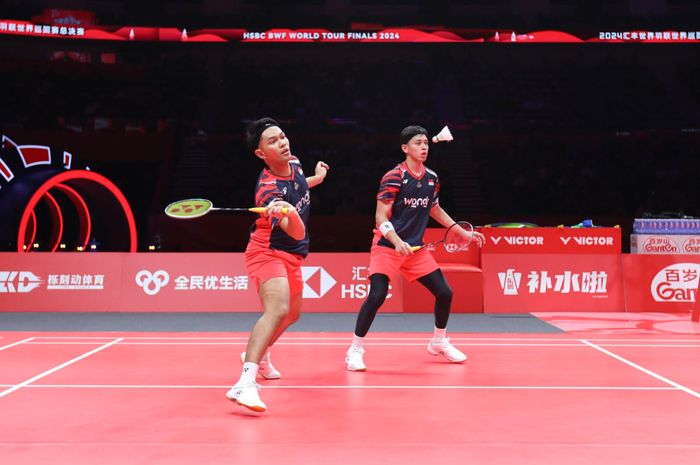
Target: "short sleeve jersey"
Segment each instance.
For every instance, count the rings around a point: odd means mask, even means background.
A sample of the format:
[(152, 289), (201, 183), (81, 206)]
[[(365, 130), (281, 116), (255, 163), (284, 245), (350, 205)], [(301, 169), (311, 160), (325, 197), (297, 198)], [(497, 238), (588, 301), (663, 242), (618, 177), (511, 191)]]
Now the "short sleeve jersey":
[[(413, 246), (423, 245), (423, 236), (429, 220), (431, 209), (439, 203), (439, 182), (437, 174), (426, 167), (421, 175), (412, 174), (405, 161), (385, 174), (381, 180), (377, 200), (388, 202), (393, 202), (390, 219), (398, 236), (404, 241)], [(378, 245), (393, 248), (393, 245), (375, 229), (375, 234), (379, 235)]]
[(278, 226), (279, 219), (262, 217), (258, 218), (251, 228), (248, 250), (261, 249), (275, 249), (306, 257), (309, 251), (308, 221), (310, 216), (310, 194), (308, 185), (299, 161), (296, 157), (292, 157), (290, 164), (292, 174), (288, 177), (277, 177), (267, 169), (263, 169), (257, 181), (255, 192), (255, 204), (259, 207), (266, 207), (272, 202), (282, 200), (294, 205), (307, 228), (305, 236), (302, 240), (295, 240)]

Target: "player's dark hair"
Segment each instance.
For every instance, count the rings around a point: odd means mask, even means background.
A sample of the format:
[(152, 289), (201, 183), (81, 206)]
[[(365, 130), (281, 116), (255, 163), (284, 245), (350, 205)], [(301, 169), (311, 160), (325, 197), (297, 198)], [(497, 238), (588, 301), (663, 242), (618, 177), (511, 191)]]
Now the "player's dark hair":
[(254, 152), (258, 148), (260, 139), (262, 134), (266, 129), (270, 127), (275, 126), (279, 127), (279, 124), (273, 119), (268, 117), (264, 117), (250, 123), (246, 131), (246, 138), (247, 144), (249, 149)]
[(424, 135), (428, 138), (428, 133), (426, 129), (420, 126), (415, 125), (411, 125), (406, 127), (401, 131), (400, 138), (401, 144), (407, 144), (414, 136), (419, 135)]

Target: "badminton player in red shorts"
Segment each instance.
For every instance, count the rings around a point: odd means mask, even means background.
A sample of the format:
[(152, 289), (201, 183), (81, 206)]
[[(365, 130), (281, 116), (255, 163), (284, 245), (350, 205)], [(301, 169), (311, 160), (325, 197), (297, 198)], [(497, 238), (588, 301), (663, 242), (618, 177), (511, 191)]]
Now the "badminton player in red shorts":
[(298, 159), (291, 154), (289, 141), (277, 122), (269, 118), (262, 118), (252, 123), (247, 130), (248, 147), (266, 164), (257, 181), (255, 197), (257, 207), (268, 207), (252, 227), (249, 241), (245, 254), (245, 262), (250, 280), (256, 284), (264, 312), (254, 326), (248, 341), (246, 351), (242, 355), (243, 367), (240, 379), (226, 394), (229, 399), (254, 411), (266, 411), (266, 406), (259, 397), (259, 387), (255, 381), (258, 374), (268, 379), (280, 378), (280, 374), (271, 363), (269, 349), (289, 325), (298, 320), (300, 313), (303, 284), (300, 266), (309, 251), (309, 238), (306, 226), (310, 215), (310, 199), (309, 188), (320, 184), (324, 179), (329, 168), (325, 162), (317, 162), (314, 176), (305, 177)]
[[(445, 334), (451, 306), (452, 292), (443, 274), (429, 251), (424, 247), (413, 253), (410, 247), (424, 245), (422, 240), (430, 217), (447, 228), (456, 222), (439, 206), (439, 182), (437, 174), (424, 165), (429, 149), (426, 129), (419, 126), (408, 126), (402, 130), (400, 137), (402, 150), (407, 158), (383, 176), (380, 184), (375, 217), (377, 226), (371, 250), (369, 271), (370, 275), (370, 291), (358, 314), (353, 341), (346, 355), (347, 369), (353, 371), (365, 371), (363, 340), (386, 297), (390, 281), (400, 273), (409, 280), (417, 280), (435, 296), (436, 300), (434, 311), (435, 319), (434, 335), (427, 347), (429, 353), (435, 355), (443, 354), (450, 362), (463, 362), (467, 357), (450, 343)], [(483, 243), (484, 236), (474, 231), (474, 239), (480, 247)]]

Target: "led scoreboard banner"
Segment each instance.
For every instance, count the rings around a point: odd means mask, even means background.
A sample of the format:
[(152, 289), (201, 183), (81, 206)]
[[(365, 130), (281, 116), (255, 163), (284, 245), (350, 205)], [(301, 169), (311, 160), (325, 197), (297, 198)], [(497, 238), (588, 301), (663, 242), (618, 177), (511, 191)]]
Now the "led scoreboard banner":
[(91, 40), (181, 42), (206, 42), (277, 43), (281, 42), (298, 43), (314, 42), (329, 43), (545, 43), (700, 43), (700, 30), (639, 29), (620, 31), (591, 31), (586, 33), (549, 30), (527, 32), (503, 29), (431, 29), (405, 28), (359, 29), (335, 31), (324, 29), (289, 29), (251, 30), (240, 28), (220, 28), (196, 29), (165, 27), (70, 25), (44, 24), (32, 21), (8, 19), (0, 19), (0, 35), (11, 35), (15, 36)]

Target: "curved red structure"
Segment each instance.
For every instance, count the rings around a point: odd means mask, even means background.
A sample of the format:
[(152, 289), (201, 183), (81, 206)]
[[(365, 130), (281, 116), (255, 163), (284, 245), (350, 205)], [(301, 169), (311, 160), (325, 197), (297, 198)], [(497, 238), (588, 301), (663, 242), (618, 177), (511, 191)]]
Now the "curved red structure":
[(59, 191), (66, 195), (73, 204), (77, 211), (79, 222), (79, 235), (77, 243), (82, 247), (86, 247), (90, 237), (92, 226), (89, 208), (84, 199), (76, 190), (64, 184), (58, 184), (54, 187)]
[[(22, 251), (26, 251), (28, 252), (34, 242), (36, 237), (37, 227), (37, 221), (35, 212), (32, 210), (29, 218), (28, 227), (28, 231), (25, 230), (25, 242), (22, 244), (25, 244)], [(27, 241), (27, 235), (29, 238)], [(19, 246), (23, 246), (20, 243)]]
[(52, 228), (50, 240), (50, 251), (55, 252), (58, 247), (62, 237), (64, 224), (63, 217), (60, 207), (54, 196), (47, 191), (42, 198), (46, 203), (49, 209), (52, 224)]
[[(137, 238), (136, 225), (132, 210), (128, 202), (123, 194), (117, 186), (105, 177), (94, 172), (82, 170), (72, 170), (55, 175), (43, 183), (33, 194), (24, 209), (19, 225), (17, 236), (17, 248), (18, 252), (24, 252), (24, 244), (28, 227), (31, 231), (32, 218), (34, 214), (34, 209), (39, 201), (53, 188), (62, 189), (59, 186), (67, 182), (78, 181), (92, 183), (107, 190), (112, 197), (116, 200), (124, 214), (127, 223), (128, 235), (128, 252), (136, 252), (137, 248)], [(87, 206), (83, 200), (84, 207), (83, 212), (87, 212), (87, 217), (89, 218), (89, 210), (87, 210)], [(58, 245), (57, 241), (52, 247)], [(78, 194), (81, 199), (82, 195)]]

